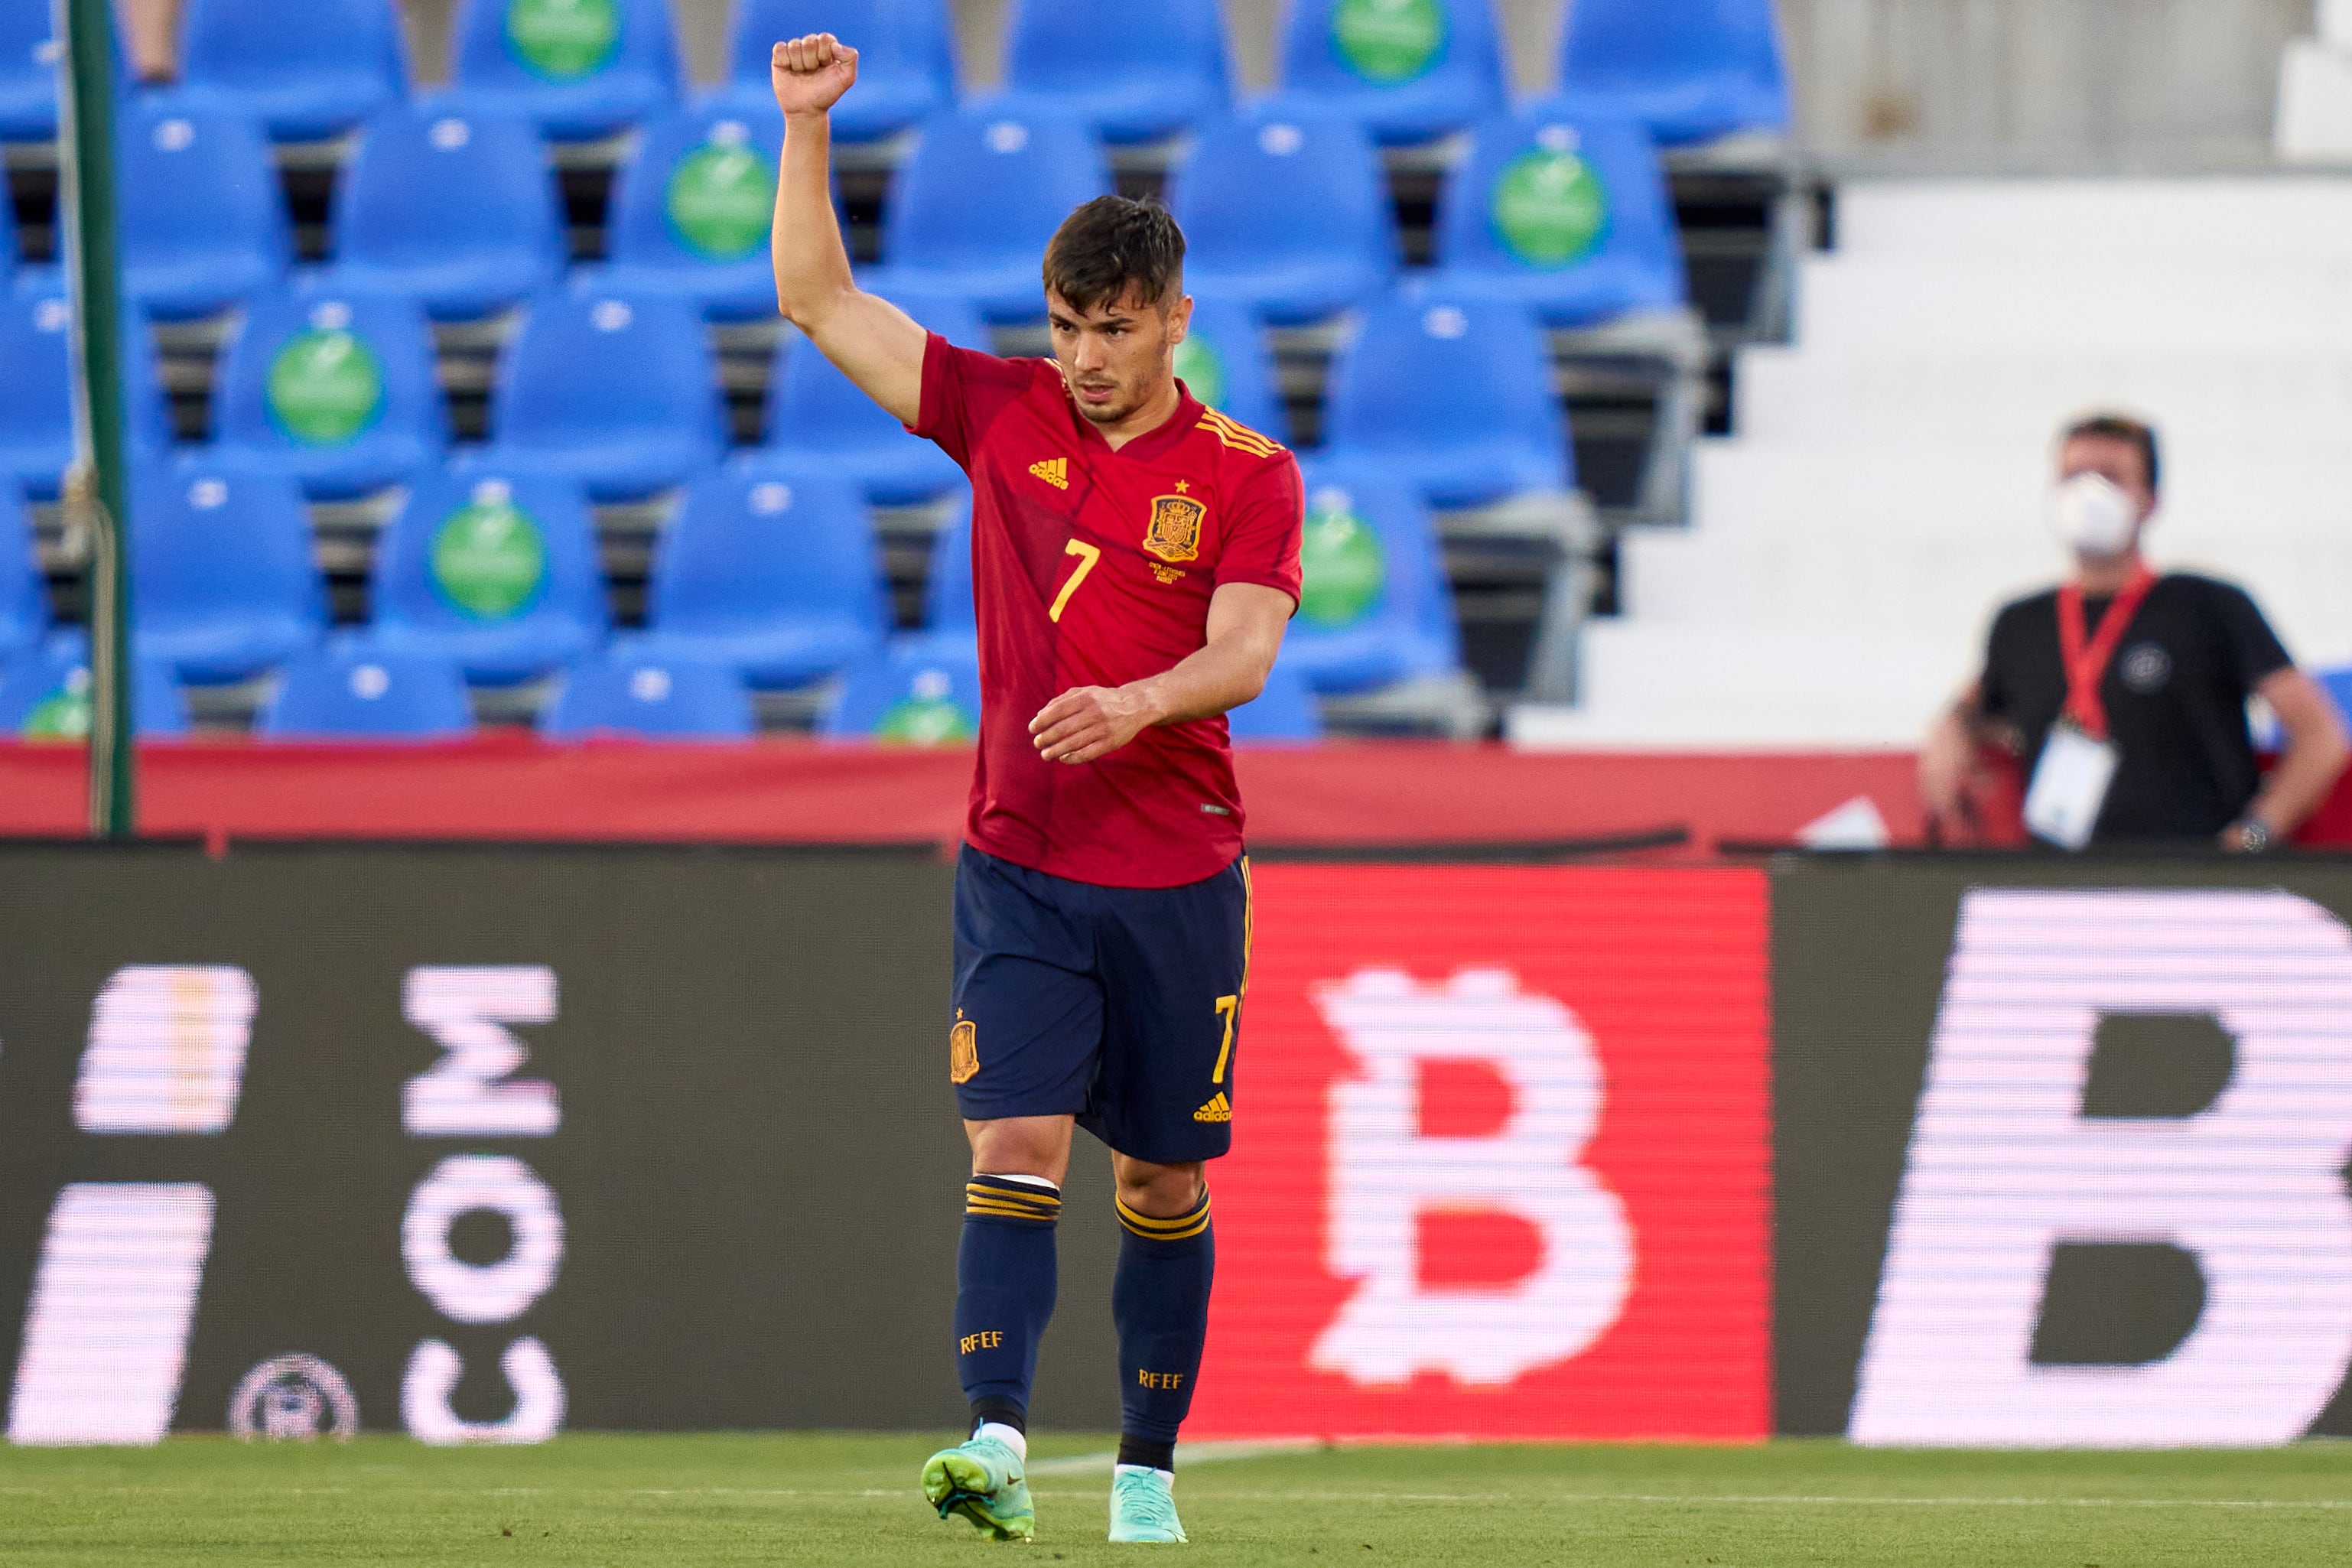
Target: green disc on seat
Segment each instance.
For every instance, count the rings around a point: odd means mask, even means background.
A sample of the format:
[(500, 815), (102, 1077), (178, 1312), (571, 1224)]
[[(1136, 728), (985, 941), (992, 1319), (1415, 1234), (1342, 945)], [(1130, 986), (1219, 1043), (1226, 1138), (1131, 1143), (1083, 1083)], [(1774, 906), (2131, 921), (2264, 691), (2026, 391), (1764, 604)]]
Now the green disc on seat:
[(1493, 228), (1506, 247), (1522, 260), (1537, 267), (1561, 267), (1584, 258), (1597, 245), (1608, 218), (1608, 192), (1591, 166), (1572, 151), (1538, 148), (1525, 151), (1507, 164), (1494, 184), (1491, 208)]
[(1213, 342), (1197, 332), (1187, 336), (1176, 348), (1173, 371), (1197, 400), (1213, 408), (1223, 410), (1227, 383), (1223, 359)]
[(976, 737), (977, 726), (964, 710), (950, 698), (917, 696), (906, 697), (887, 710), (877, 723), (874, 733), (878, 741), (901, 744), (933, 745), (971, 741)]
[(1419, 78), (1434, 65), (1445, 41), (1447, 17), (1440, 0), (1342, 0), (1332, 14), (1332, 41), (1340, 58), (1360, 78), (1377, 83), (1397, 83)]
[(687, 153), (674, 167), (666, 187), (666, 210), (673, 230), (684, 246), (709, 260), (740, 261), (756, 253), (766, 241), (772, 225), (777, 184), (772, 167), (743, 141), (712, 140)]
[(435, 585), (448, 604), (473, 618), (488, 621), (505, 619), (535, 600), (548, 572), (544, 538), (534, 520), (509, 500), (493, 493), (449, 513), (436, 531), (431, 545), (430, 568)]
[(505, 19), (506, 38), (515, 58), (536, 75), (553, 80), (570, 80), (593, 75), (608, 63), (618, 47), (622, 21), (614, 0), (509, 0)]
[(385, 385), (381, 363), (368, 343), (346, 329), (334, 328), (302, 331), (289, 339), (272, 360), (265, 394), (273, 420), (289, 437), (306, 446), (333, 446), (348, 442), (370, 427), (383, 413)]
[(1353, 625), (1380, 602), (1386, 585), (1386, 555), (1377, 532), (1344, 504), (1317, 506), (1306, 521), (1301, 552), (1303, 584), (1298, 614), (1308, 624), (1329, 630)]

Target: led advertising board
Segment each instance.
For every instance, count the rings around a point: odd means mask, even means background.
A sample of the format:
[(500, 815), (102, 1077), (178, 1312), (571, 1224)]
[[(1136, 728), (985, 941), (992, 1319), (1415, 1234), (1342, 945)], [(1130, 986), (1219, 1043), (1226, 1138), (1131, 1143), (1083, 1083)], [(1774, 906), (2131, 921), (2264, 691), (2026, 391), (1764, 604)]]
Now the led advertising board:
[[(1747, 868), (1258, 865), (1256, 945), (1235, 1048), (1236, 1152), (1213, 1167), (1221, 1267), (1193, 1436), (1756, 1438), (1776, 1431), (1909, 1445), (2256, 1444), (2352, 1431), (2352, 868), (2318, 861), (1891, 858)], [(965, 1156), (948, 1080), (949, 867), (913, 855), (683, 849), (245, 846), (216, 860), (188, 847), (0, 848), (0, 1364), (12, 1442), (147, 1442), (170, 1430), (406, 1431), (427, 1442), (530, 1441), (569, 1428), (946, 1427), (961, 1418), (948, 1333)], [(1118, 1420), (1108, 1293), (1117, 1241), (1101, 1151), (1082, 1139), (1059, 1231), (1061, 1296), (1032, 1411), (1040, 1426), (1100, 1430)]]

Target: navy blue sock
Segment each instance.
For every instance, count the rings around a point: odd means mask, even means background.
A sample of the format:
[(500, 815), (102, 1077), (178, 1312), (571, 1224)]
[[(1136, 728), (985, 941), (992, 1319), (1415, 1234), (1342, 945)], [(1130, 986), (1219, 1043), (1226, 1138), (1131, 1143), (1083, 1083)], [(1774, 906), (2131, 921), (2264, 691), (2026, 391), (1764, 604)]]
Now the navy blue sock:
[(967, 1184), (965, 1214), (958, 1260), (958, 1297), (953, 1325), (959, 1378), (972, 1408), (973, 1421), (1000, 1421), (1025, 1431), (1025, 1417), (1039, 1342), (1054, 1310), (1057, 1282), (1055, 1226), (1061, 1204), (1056, 1187), (993, 1175), (978, 1175)]
[(1162, 1218), (1142, 1215), (1119, 1202), (1117, 1211), (1125, 1232), (1114, 1280), (1113, 1310), (1118, 1335), (1122, 1387), (1122, 1460), (1170, 1468), (1178, 1428), (1188, 1413), (1202, 1354), (1214, 1266), (1214, 1241), (1205, 1190), (1197, 1206), (1181, 1216)]

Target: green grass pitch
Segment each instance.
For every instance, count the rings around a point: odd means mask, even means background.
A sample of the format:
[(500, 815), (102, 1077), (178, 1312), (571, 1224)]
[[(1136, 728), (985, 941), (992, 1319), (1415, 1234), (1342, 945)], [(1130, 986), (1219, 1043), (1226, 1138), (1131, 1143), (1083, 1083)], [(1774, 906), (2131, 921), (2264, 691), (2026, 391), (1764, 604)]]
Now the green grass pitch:
[[(2352, 1447), (2315, 1443), (2278, 1451), (2108, 1455), (1874, 1452), (1804, 1441), (1747, 1448), (1553, 1447), (1348, 1447), (1189, 1463), (1177, 1493), (1192, 1542), (1184, 1561), (1204, 1564), (1351, 1563), (1834, 1565), (2032, 1564), (2039, 1568), (2141, 1568), (2152, 1564), (2309, 1564), (2352, 1562)], [(992, 1544), (929, 1513), (913, 1484), (933, 1436), (577, 1436), (537, 1448), (432, 1450), (390, 1436), (338, 1445), (245, 1447), (224, 1438), (179, 1438), (152, 1450), (0, 1450), (0, 1558), (13, 1568), (221, 1564), (577, 1565), (916, 1564), (996, 1561), (1098, 1563), (1153, 1551), (1104, 1543), (1108, 1468), (1103, 1439), (1041, 1439), (1033, 1457), (1040, 1529), (1034, 1547)]]

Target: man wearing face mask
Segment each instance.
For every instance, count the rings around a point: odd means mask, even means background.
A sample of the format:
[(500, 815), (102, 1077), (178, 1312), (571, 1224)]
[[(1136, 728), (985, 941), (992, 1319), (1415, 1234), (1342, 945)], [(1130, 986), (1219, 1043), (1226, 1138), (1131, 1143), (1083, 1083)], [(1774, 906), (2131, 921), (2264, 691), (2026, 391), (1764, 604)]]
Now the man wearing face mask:
[[(2155, 573), (2140, 556), (2140, 538), (2158, 503), (2158, 458), (2155, 432), (2139, 421), (2106, 414), (2079, 420), (2063, 434), (2051, 521), (2074, 555), (2074, 569), (2061, 586), (2009, 604), (1994, 619), (1982, 675), (1934, 725), (1920, 756), (1924, 805), (1947, 844), (1974, 837), (1972, 796), (1980, 747), (1990, 742), (2014, 750), (2028, 768), (2025, 821), (2036, 838), (2065, 848), (2132, 841), (2217, 841), (2227, 849), (2256, 853), (2285, 841), (2331, 789), (2352, 751), (2343, 723), (2323, 691), (2295, 668), (2260, 611), (2243, 590), (2204, 575)], [(2259, 772), (2245, 710), (2249, 697), (2261, 696), (2279, 719), (2287, 745), (2268, 776)]]

